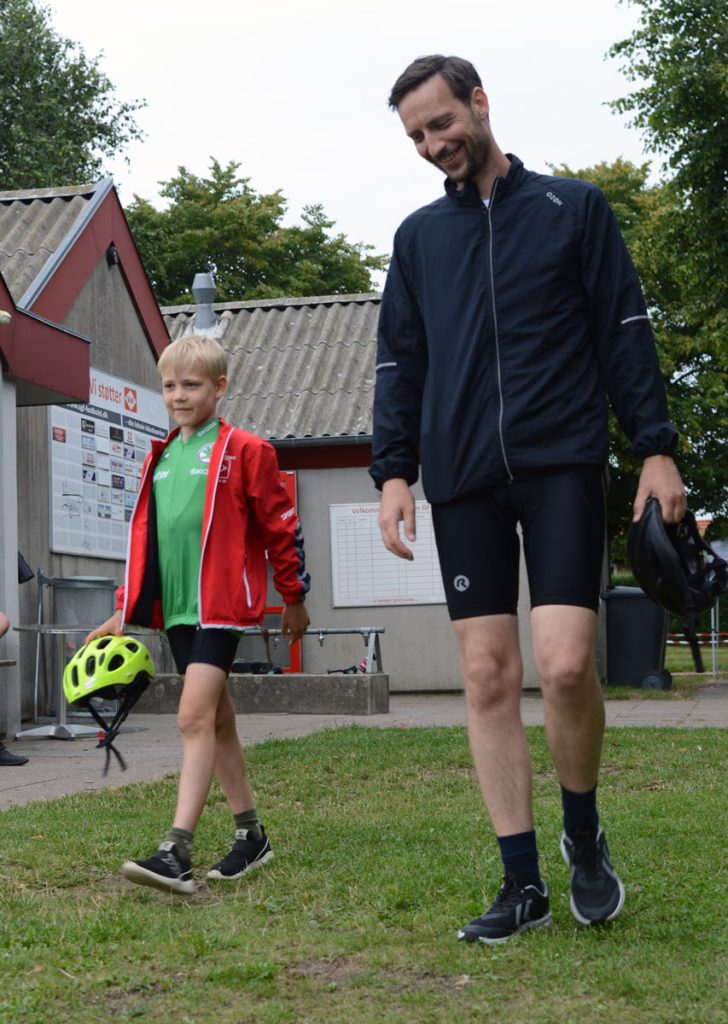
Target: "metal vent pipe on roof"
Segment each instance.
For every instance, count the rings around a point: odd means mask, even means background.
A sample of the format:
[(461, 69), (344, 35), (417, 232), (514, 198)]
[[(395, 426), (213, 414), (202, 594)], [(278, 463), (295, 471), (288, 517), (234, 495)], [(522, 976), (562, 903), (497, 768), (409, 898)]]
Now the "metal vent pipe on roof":
[(216, 327), (217, 321), (212, 305), (216, 290), (213, 277), (210, 273), (197, 273), (194, 278), (191, 290), (197, 306), (194, 323), (195, 330), (205, 331)]

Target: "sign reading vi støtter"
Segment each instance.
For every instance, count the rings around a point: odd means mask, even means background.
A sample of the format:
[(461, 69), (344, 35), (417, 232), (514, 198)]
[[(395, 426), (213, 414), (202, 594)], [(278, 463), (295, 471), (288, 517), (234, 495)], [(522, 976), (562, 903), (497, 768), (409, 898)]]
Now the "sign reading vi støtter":
[(169, 422), (161, 395), (98, 370), (91, 369), (89, 403), (49, 407), (50, 491), (51, 551), (119, 559), (126, 558), (128, 525), (135, 502), (142, 465), (153, 437), (165, 438)]

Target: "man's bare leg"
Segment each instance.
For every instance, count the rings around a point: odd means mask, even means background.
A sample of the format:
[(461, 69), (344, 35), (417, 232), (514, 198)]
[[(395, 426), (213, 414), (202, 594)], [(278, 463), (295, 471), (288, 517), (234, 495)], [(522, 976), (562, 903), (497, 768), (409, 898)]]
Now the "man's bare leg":
[(565, 827), (560, 849), (571, 871), (571, 910), (577, 921), (586, 926), (615, 919), (623, 907), (625, 890), (613, 867), (596, 809), (596, 792), (605, 722), (603, 698), (596, 673), (595, 654), (596, 613), (586, 608), (553, 605), (536, 607), (532, 612), (532, 633), (535, 656), (543, 692), (547, 740), (561, 785)]
[(520, 714), (522, 671), (517, 618), (509, 614), (454, 620), (453, 625), (459, 646), (467, 707), (468, 736), (475, 769), (482, 794), (497, 836), (524, 832), (533, 828), (531, 797), (531, 763)]
[(543, 695), (547, 743), (561, 783), (565, 788), (577, 792), (586, 792), (597, 784), (605, 722), (604, 703), (596, 672), (595, 645), (597, 616), (591, 609), (572, 606), (550, 605), (533, 608), (531, 616), (533, 649)]
[(458, 937), (468, 942), (496, 944), (504, 942), (523, 929), (540, 927), (551, 923), (548, 893), (540, 877), (531, 799), (531, 764), (520, 712), (522, 671), (517, 618), (511, 615), (495, 615), (453, 621), (460, 649), (467, 704), (469, 740), (476, 772), (483, 797), (497, 835), (504, 867), (505, 881), (495, 900), (486, 911), (459, 930)]

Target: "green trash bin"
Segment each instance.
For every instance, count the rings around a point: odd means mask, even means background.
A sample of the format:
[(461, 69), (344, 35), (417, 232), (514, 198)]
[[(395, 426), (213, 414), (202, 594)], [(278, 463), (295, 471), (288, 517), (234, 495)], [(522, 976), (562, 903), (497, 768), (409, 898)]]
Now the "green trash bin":
[(665, 655), (668, 619), (668, 612), (657, 604), (638, 587), (617, 586), (609, 588), (601, 595), (606, 605), (607, 671), (607, 682), (608, 686), (638, 687), (646, 689), (670, 689), (672, 682), (671, 674), (665, 668)]

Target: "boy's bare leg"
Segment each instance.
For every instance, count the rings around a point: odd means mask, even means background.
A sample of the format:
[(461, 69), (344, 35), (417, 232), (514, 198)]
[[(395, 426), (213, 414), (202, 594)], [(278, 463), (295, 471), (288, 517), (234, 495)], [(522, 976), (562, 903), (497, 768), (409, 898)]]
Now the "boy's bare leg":
[(192, 663), (187, 667), (177, 720), (183, 741), (183, 756), (174, 826), (194, 833), (209, 793), (216, 764), (216, 717), (221, 694), (226, 687), (226, 673), (218, 667), (203, 663)]
[(216, 746), (214, 772), (227, 799), (233, 815), (254, 808), (254, 799), (248, 777), (244, 753), (237, 733), (235, 711), (227, 686), (224, 686), (218, 701), (216, 719)]

